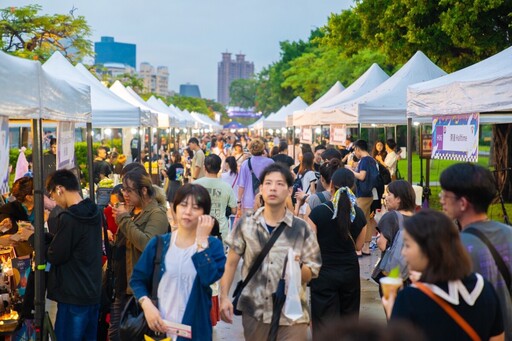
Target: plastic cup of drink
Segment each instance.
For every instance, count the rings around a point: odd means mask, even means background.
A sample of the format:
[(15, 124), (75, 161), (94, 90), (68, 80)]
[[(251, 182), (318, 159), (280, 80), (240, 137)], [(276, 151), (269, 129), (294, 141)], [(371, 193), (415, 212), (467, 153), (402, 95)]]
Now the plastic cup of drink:
[(394, 292), (396, 297), (396, 295), (397, 291), (402, 287), (403, 283), (402, 278), (384, 277), (379, 280), (381, 285), (383, 296), (387, 299), (389, 299), (390, 293)]

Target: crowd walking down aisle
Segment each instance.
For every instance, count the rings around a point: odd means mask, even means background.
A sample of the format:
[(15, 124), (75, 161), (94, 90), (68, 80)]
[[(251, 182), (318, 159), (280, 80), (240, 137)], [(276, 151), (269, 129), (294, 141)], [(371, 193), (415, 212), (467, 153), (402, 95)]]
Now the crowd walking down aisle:
[[(48, 300), (57, 301), (55, 330), (60, 340), (142, 340), (145, 336), (155, 340), (270, 340), (512, 340), (512, 227), (488, 219), (487, 210), (497, 193), (491, 173), (480, 166), (462, 163), (445, 168), (440, 179), (442, 212), (420, 208), (412, 185), (398, 177), (397, 166), (400, 157), (393, 139), (369, 142), (348, 137), (346, 146), (333, 146), (320, 141), (314, 146), (302, 143), (295, 159), (288, 155), (290, 142), (274, 136), (252, 137), (227, 132), (190, 138), (187, 145), (154, 145), (153, 160), (159, 163), (159, 174), (151, 176), (143, 163), (133, 162), (119, 166), (117, 159), (127, 158), (102, 146), (98, 149), (94, 170), (99, 189), (115, 175), (121, 182), (96, 204), (77, 195), (78, 187), (67, 170), (48, 174), (47, 191), (49, 202), (57, 203), (49, 225), (47, 257), (52, 264), (48, 276)], [(31, 182), (23, 179), (26, 189), (15, 183), (17, 201), (0, 207), (0, 225), (6, 233), (16, 233), (16, 208), (31, 207)], [(144, 150), (131, 158), (146, 159)]]

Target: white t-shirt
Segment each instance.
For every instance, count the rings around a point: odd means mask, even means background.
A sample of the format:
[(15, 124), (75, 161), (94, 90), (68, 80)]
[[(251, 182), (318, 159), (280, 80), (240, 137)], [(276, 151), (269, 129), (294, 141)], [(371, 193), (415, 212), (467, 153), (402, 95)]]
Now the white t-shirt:
[(393, 150), (392, 152), (388, 153), (384, 161), (384, 163), (390, 172), (390, 175), (393, 176), (395, 175), (397, 166), (398, 156)]
[[(307, 194), (311, 194), (312, 192), (312, 186), (316, 183), (317, 179), (315, 172), (310, 170), (311, 171), (308, 171), (303, 175), (301, 179), (302, 185), (302, 190)], [(299, 210), (299, 214), (305, 214), (307, 205), (306, 203), (301, 206)]]

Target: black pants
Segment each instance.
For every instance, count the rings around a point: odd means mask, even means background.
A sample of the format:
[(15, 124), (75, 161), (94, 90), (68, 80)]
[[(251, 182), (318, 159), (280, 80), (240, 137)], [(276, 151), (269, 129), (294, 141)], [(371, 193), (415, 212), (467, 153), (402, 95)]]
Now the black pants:
[(110, 317), (110, 324), (108, 332), (109, 340), (112, 341), (121, 341), (119, 332), (121, 315), (123, 310), (131, 296), (124, 293), (121, 293), (116, 295), (115, 299), (111, 306)]
[(354, 316), (358, 316), (360, 307), (360, 289), (359, 266), (350, 270), (326, 269), (322, 268), (320, 272), (319, 277), (311, 282), (311, 308), (313, 335), (313, 339), (318, 336), (319, 331), (327, 325), (332, 320), (339, 320), (340, 317), (349, 315)]

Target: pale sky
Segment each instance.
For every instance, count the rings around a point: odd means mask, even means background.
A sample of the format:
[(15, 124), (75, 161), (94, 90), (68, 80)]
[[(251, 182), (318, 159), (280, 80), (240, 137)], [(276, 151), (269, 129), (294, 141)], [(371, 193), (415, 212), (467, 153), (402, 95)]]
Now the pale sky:
[(113, 36), (117, 42), (133, 43), (137, 45), (137, 70), (141, 62), (148, 62), (154, 66), (168, 66), (170, 75), (169, 88), (179, 93), (179, 84), (191, 83), (199, 85), (202, 97), (217, 100), (217, 65), (221, 58), (221, 53), (227, 50), (234, 55), (240, 52), (246, 55), (246, 60), (254, 62), (256, 72), (279, 59), (279, 42), (286, 40), (294, 41), (307, 39), (311, 30), (325, 25), (330, 13), (339, 13), (353, 5), (353, 0), (145, 0), (141, 1), (125, 0), (14, 0), (0, 2), (2, 8), (12, 6), (19, 6), (38, 3), (43, 7), (42, 11), (49, 14), (67, 13), (71, 8), (76, 7), (75, 15), (83, 15), (92, 29), (91, 41), (99, 41), (101, 36)]

